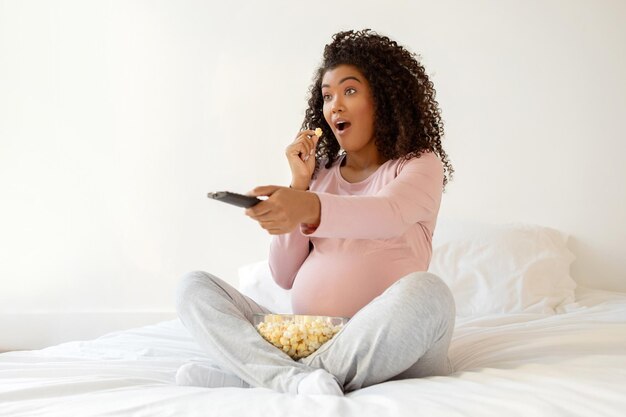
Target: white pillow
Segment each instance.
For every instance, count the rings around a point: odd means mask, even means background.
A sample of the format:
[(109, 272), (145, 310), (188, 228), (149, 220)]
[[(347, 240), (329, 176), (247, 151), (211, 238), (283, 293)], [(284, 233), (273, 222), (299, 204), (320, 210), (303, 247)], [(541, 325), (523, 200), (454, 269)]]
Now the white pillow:
[(238, 269), (239, 279), (239, 291), (256, 301), (259, 304), (269, 309), (274, 313), (291, 314), (292, 310), (290, 295), (290, 291), (282, 288), (276, 284), (272, 277), (269, 267), (268, 260), (258, 262), (242, 266)]
[(499, 313), (520, 312), (554, 314), (559, 311), (558, 307), (575, 301), (576, 284), (570, 275), (570, 266), (575, 257), (567, 247), (568, 235), (553, 229), (536, 225), (516, 223), (498, 225), (471, 221), (440, 219), (433, 235), (433, 256), (428, 270), (441, 277), (449, 286), (455, 298), (458, 316), (472, 316)]
[[(576, 284), (569, 274), (569, 268), (575, 257), (567, 247), (567, 235), (554, 229), (535, 225), (516, 223), (499, 225), (469, 221), (446, 219), (439, 218), (433, 239), (433, 254), (429, 270), (443, 279), (451, 289), (456, 302), (457, 316), (472, 316), (513, 312), (550, 313), (561, 312), (559, 307), (574, 302)], [(267, 260), (239, 267), (239, 291), (276, 313), (291, 313), (290, 292), (279, 287), (272, 278)]]

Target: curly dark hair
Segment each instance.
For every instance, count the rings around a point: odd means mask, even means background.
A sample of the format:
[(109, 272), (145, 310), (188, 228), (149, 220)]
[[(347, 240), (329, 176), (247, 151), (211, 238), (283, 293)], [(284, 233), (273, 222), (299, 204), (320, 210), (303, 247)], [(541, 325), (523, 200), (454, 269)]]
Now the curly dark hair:
[(369, 29), (358, 31), (343, 31), (333, 35), (333, 41), (324, 48), (323, 60), (314, 77), (314, 81), (309, 90), (308, 108), (301, 129), (313, 129), (320, 127), (323, 132), (316, 149), (316, 165), (313, 175), (314, 179), (319, 170), (323, 159), (328, 160), (324, 168), (330, 168), (340, 155), (340, 146), (323, 114), (323, 97), (321, 91), (322, 78), (326, 72), (344, 64), (354, 66), (360, 70), (368, 81), (372, 90), (375, 114), (374, 127), (374, 135), (376, 147), (383, 158), (390, 159), (419, 157), (424, 151), (431, 151), (438, 155), (444, 165), (444, 178), (442, 186), (444, 190), (454, 171), (441, 144), (444, 131), (439, 106), (435, 98), (435, 90), (417, 56), (387, 37), (378, 34)]

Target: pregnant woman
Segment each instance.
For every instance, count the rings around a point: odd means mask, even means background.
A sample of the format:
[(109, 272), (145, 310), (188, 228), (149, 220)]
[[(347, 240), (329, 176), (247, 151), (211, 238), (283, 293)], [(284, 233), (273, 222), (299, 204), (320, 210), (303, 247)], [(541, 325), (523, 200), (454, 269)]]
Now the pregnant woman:
[[(268, 261), (274, 279), (282, 288), (290, 289), (294, 314), (339, 316), (351, 318), (341, 331), (313, 354), (295, 361), (263, 339), (252, 325), (253, 313), (272, 313), (219, 278), (200, 270), (185, 274), (177, 289), (177, 308), (182, 321), (213, 362), (184, 364), (177, 373), (178, 385), (264, 387), (287, 393), (339, 395), (389, 380), (451, 374), (453, 370), (447, 354), (455, 322), (455, 303), (449, 288), (439, 277), (426, 272), (432, 255), (432, 241), (443, 189), (454, 171), (442, 146), (443, 127), (433, 85), (415, 55), (385, 36), (366, 30), (339, 32), (325, 48), (323, 60), (314, 80), (301, 131), (285, 151), (293, 176), (289, 187), (269, 185), (255, 188), (249, 194), (269, 198), (244, 212), (272, 236)], [(315, 135), (315, 129), (321, 127), (322, 135)]]

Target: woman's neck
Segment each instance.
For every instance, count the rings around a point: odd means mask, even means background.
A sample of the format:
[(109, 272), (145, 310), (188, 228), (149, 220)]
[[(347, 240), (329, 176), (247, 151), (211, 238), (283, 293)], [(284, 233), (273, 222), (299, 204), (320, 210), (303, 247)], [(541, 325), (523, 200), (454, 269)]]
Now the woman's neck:
[(376, 155), (368, 154), (358, 154), (347, 152), (339, 168), (340, 173), (344, 180), (351, 183), (355, 183), (363, 181), (371, 176), (386, 161), (383, 159), (376, 152)]
[(352, 171), (357, 172), (370, 171), (377, 168), (387, 161), (375, 149), (375, 152), (359, 153), (351, 152), (347, 152), (342, 163), (342, 166)]

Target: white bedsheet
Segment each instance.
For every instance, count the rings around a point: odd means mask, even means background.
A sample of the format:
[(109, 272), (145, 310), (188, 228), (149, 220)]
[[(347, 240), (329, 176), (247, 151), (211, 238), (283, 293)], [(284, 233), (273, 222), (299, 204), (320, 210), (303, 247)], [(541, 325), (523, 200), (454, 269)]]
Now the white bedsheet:
[(71, 342), (35, 351), (0, 353), (0, 416), (33, 416), (277, 416), (282, 415), (305, 416), (464, 416), (625, 416), (626, 412), (626, 294), (581, 289), (577, 291), (577, 304), (569, 306), (559, 315), (527, 314), (510, 314), (458, 320), (449, 353), (457, 372), (449, 376), (387, 382), (350, 393), (343, 398), (323, 396), (300, 396), (278, 393), (268, 389), (178, 387), (174, 383), (175, 370), (188, 360), (204, 357), (179, 321), (175, 320), (106, 335), (91, 341)]

